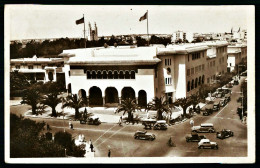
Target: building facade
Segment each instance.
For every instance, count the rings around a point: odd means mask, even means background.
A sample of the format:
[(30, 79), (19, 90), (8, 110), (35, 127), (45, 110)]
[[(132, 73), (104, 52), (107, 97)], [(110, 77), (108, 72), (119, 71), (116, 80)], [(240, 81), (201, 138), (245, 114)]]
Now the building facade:
[(214, 83), (217, 77), (227, 72), (227, 42), (205, 42), (201, 43), (174, 45), (169, 45), (166, 47), (157, 45), (148, 47), (144, 47), (128, 46), (88, 48), (64, 50), (59, 56), (61, 58), (28, 58), (11, 60), (11, 71), (18, 71), (22, 73), (29, 74), (37, 80), (41, 80), (45, 82), (52, 81), (59, 81), (59, 74), (64, 74), (66, 88), (69, 94), (76, 94), (80, 97), (88, 98), (90, 106), (117, 106), (123, 99), (128, 98), (136, 99), (136, 103), (142, 106), (146, 106), (155, 96), (159, 97), (163, 96), (170, 102), (174, 102), (176, 99), (186, 97), (197, 92), (202, 84), (210, 84)]

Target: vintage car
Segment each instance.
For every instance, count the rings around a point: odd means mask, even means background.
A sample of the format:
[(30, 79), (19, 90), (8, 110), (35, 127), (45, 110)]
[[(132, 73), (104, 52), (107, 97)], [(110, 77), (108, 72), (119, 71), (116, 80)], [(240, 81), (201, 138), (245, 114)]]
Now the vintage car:
[(205, 123), (203, 124), (199, 125), (201, 126), (193, 126), (192, 128), (192, 132), (197, 132), (197, 133), (201, 132), (205, 132), (214, 133), (215, 131), (213, 124), (209, 123)]
[(152, 129), (152, 128), (156, 122), (156, 119), (142, 119), (141, 121), (143, 126), (144, 125), (145, 126), (144, 129)]
[(227, 104), (227, 100), (225, 98), (221, 98), (223, 99), (220, 99), (220, 106), (222, 107), (226, 105)]
[(167, 124), (165, 120), (159, 120), (154, 124), (153, 129), (156, 130), (167, 130)]
[(136, 131), (134, 135), (135, 140), (136, 139), (143, 140), (151, 140), (152, 141), (156, 138), (154, 134), (150, 133), (147, 133), (147, 131)]
[(220, 99), (216, 99), (214, 102), (213, 107), (213, 111), (218, 111), (220, 108)]
[(216, 142), (212, 142), (208, 139), (200, 139), (202, 140), (198, 143), (198, 147), (199, 149), (204, 148), (218, 149), (218, 144)]
[(87, 124), (92, 125), (100, 125), (101, 124), (101, 120), (100, 122), (99, 117), (95, 116), (90, 116), (87, 120)]
[(220, 139), (223, 139), (234, 136), (234, 133), (230, 130), (225, 129), (221, 130), (221, 131), (216, 133), (216, 137)]
[(206, 116), (207, 116), (213, 113), (213, 108), (207, 108), (203, 111), (203, 115)]
[(202, 135), (198, 135), (198, 134), (193, 132), (192, 131), (191, 136), (186, 136), (186, 142), (198, 142), (202, 139), (206, 139), (206, 136)]
[(229, 93), (225, 95), (225, 99), (228, 103), (231, 99), (231, 95)]

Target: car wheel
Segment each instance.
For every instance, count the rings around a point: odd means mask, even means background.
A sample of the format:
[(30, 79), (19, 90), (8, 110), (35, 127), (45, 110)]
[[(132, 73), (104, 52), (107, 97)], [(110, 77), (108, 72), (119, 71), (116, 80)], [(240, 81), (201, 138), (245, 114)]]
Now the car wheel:
[(218, 146), (215, 146), (216, 151), (218, 148)]
[(138, 139), (138, 137), (136, 136), (133, 138)]

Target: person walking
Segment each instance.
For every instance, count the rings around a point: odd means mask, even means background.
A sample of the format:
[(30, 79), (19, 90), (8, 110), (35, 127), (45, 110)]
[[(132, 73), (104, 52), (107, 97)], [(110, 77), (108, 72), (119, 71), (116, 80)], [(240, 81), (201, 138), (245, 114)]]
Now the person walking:
[(111, 155), (111, 152), (109, 148), (108, 153), (108, 157), (112, 156)]
[(190, 122), (190, 124), (193, 128), (194, 124), (194, 120), (191, 119)]
[(91, 152), (94, 152), (94, 149), (93, 151), (94, 147), (92, 143), (90, 145)]
[(47, 131), (50, 131), (51, 130), (49, 124), (47, 124)]
[(71, 126), (72, 124), (70, 119), (69, 123), (69, 127), (71, 130)]

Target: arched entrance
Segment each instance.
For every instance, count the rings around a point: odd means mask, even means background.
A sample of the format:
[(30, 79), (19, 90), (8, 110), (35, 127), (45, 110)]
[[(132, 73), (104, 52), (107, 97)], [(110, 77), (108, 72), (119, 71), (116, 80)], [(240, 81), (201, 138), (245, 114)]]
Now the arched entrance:
[(108, 87), (107, 89), (106, 87), (105, 94), (105, 103), (117, 103), (119, 102), (118, 93), (117, 89), (113, 87)]
[(78, 92), (78, 97), (80, 98), (84, 98), (85, 100), (86, 96), (86, 91), (84, 89), (80, 89)]
[(90, 105), (94, 106), (92, 105), (97, 106), (102, 106), (103, 104), (102, 93), (100, 88), (95, 86), (94, 86), (90, 88), (89, 91), (89, 105), (92, 106)]
[(123, 100), (127, 98), (135, 99), (135, 92), (133, 88), (129, 87), (125, 87), (123, 88), (121, 93), (123, 93), (121, 95), (123, 96), (121, 97), (122, 99)]
[(138, 105), (142, 107), (146, 107), (147, 103), (147, 95), (145, 91), (144, 90), (140, 90), (138, 93)]

